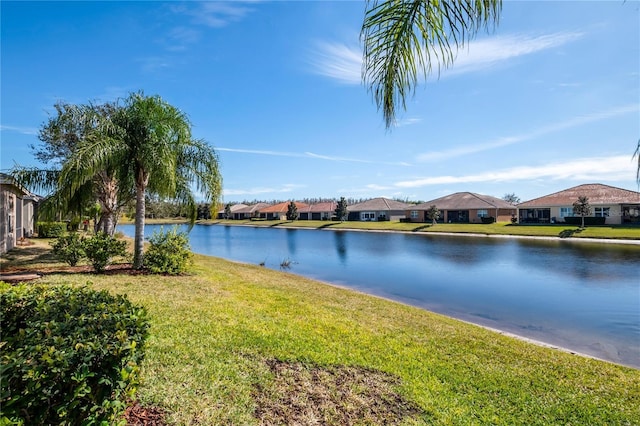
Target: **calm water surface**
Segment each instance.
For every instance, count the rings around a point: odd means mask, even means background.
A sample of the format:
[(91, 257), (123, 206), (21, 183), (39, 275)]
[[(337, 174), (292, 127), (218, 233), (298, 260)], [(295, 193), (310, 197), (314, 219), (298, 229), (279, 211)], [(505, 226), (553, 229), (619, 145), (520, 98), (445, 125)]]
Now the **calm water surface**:
[[(284, 260), (292, 261), (290, 272), (395, 300), (482, 325), (491, 327), (640, 369), (640, 246), (517, 239), (502, 239), (436, 235), (268, 228), (214, 225), (196, 225), (189, 235), (192, 250), (198, 253), (255, 264), (264, 262), (266, 267), (278, 269)], [(133, 224), (118, 227), (126, 234), (133, 236)], [(160, 225), (147, 225), (145, 234), (148, 238)]]

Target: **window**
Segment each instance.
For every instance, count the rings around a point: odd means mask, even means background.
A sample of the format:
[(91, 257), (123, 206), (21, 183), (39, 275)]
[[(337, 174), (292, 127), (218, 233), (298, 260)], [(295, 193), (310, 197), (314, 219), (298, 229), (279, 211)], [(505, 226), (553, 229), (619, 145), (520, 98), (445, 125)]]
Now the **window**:
[(594, 207), (595, 217), (609, 217), (610, 209), (609, 207)]
[(410, 215), (412, 219), (418, 219), (419, 217), (419, 212), (417, 211), (411, 211), (411, 215)]
[(361, 215), (361, 220), (369, 221), (370, 220), (374, 220), (375, 218), (375, 212), (362, 212)]
[(568, 217), (572, 217), (574, 215), (573, 211), (573, 207), (561, 207), (560, 210), (560, 218)]
[(487, 217), (489, 216), (488, 211), (489, 210), (483, 209), (479, 209), (477, 212), (478, 217), (482, 218)]

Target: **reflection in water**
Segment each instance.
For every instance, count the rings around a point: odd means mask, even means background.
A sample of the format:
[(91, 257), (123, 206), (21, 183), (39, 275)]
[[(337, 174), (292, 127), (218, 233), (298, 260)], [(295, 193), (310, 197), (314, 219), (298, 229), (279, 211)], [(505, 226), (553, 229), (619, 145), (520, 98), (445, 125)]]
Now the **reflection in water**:
[(345, 265), (347, 261), (347, 247), (345, 239), (346, 239), (346, 235), (344, 231), (338, 231), (334, 232), (336, 251), (341, 264)]
[[(640, 285), (639, 274), (640, 246), (628, 246), (571, 242), (433, 235), (242, 227), (238, 226), (195, 226), (189, 235), (192, 251), (253, 264), (265, 263), (266, 268), (279, 269), (284, 258), (296, 262), (292, 272), (388, 298), (454, 317), (500, 329), (595, 356), (640, 368)], [(122, 226), (126, 235), (134, 235), (133, 226)], [(155, 227), (149, 225), (147, 230), (150, 234)]]

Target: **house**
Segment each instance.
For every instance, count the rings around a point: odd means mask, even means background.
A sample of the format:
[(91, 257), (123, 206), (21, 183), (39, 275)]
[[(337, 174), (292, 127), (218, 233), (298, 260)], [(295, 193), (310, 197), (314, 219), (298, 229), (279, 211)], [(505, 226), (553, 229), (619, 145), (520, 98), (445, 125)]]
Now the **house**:
[[(230, 206), (231, 216), (227, 219), (235, 219), (235, 213), (242, 209), (249, 207), (245, 204), (239, 203), (238, 204), (234, 204)], [(218, 210), (217, 218), (220, 219), (225, 219), (226, 217), (226, 207), (219, 211)]]
[(388, 198), (379, 197), (349, 206), (348, 207), (348, 221), (385, 221), (398, 220), (405, 217), (405, 211), (411, 207), (411, 205), (403, 202), (387, 199)]
[(335, 211), (337, 207), (337, 202), (324, 202), (310, 205), (306, 208), (298, 210), (300, 220), (331, 220), (332, 217), (335, 216)]
[(35, 226), (35, 219), (37, 204), (40, 198), (31, 193), (21, 186), (10, 176), (0, 172), (0, 255), (14, 248), (20, 238), (33, 236)]
[(517, 212), (517, 207), (501, 199), (491, 196), (468, 192), (458, 192), (416, 205), (406, 210), (406, 220), (413, 222), (432, 222), (427, 216), (427, 211), (434, 205), (437, 207), (440, 213), (439, 221), (447, 223), (478, 223), (498, 221), (501, 222), (508, 222)]
[(587, 196), (592, 212), (591, 217), (602, 218), (599, 223), (606, 224), (615, 224), (640, 223), (640, 192), (633, 191), (601, 184), (584, 184), (524, 202), (518, 205), (520, 223), (549, 223), (566, 222), (574, 216), (573, 209), (573, 203), (577, 201), (580, 196)]
[(233, 206), (232, 209), (232, 218), (235, 220), (243, 220), (255, 218), (259, 218), (260, 210), (261, 209), (271, 206), (266, 203), (258, 203), (253, 205), (246, 205), (233, 211)]
[[(269, 220), (285, 220), (287, 212), (289, 207), (290, 201), (289, 201), (262, 208), (259, 212), (260, 217)], [(298, 211), (299, 212), (309, 207), (307, 203), (294, 202)]]

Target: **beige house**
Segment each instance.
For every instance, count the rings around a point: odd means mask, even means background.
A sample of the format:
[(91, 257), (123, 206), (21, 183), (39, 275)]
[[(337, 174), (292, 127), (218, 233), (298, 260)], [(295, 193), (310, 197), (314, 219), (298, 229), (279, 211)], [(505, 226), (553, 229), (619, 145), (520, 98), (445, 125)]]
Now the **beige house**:
[(331, 220), (332, 217), (335, 216), (335, 211), (337, 207), (337, 202), (323, 202), (319, 203), (312, 204), (305, 208), (298, 210), (300, 220)]
[(0, 172), (0, 254), (3, 254), (15, 247), (19, 239), (25, 237), (31, 237), (35, 229), (35, 221), (36, 209), (39, 197), (31, 193), (19, 185), (8, 175)]
[(592, 212), (591, 217), (600, 218), (603, 224), (623, 224), (640, 223), (640, 192), (633, 191), (601, 184), (584, 184), (524, 202), (518, 205), (520, 223), (561, 223), (574, 216), (573, 209), (573, 203), (577, 201), (580, 196), (587, 196)]
[(232, 206), (232, 218), (236, 220), (243, 220), (255, 218), (258, 218), (260, 213), (260, 209), (265, 208), (271, 206), (266, 203), (258, 203), (253, 205), (246, 205), (234, 210)]
[(417, 205), (412, 207), (405, 212), (406, 220), (412, 222), (430, 222), (427, 216), (427, 211), (434, 205), (438, 208), (440, 215), (439, 221), (446, 223), (478, 223), (498, 221), (499, 222), (507, 222), (517, 215), (517, 207), (501, 199), (491, 196), (468, 192), (458, 192)]
[(398, 220), (405, 217), (405, 211), (412, 206), (402, 202), (380, 197), (365, 201), (364, 202), (348, 206), (348, 221), (391, 221)]

